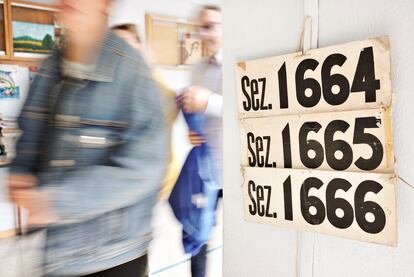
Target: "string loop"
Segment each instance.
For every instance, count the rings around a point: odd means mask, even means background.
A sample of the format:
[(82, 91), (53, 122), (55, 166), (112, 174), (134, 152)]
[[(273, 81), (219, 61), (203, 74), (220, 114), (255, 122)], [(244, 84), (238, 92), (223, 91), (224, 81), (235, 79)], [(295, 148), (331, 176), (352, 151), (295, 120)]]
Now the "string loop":
[(297, 52), (301, 52), (301, 56), (302, 55), (305, 53), (304, 44), (304, 40), (305, 32), (307, 24), (310, 24), (310, 44), (311, 46), (313, 42), (312, 39), (312, 17), (309, 15), (307, 15), (304, 20), (302, 27), (299, 44), (297, 50)]
[(397, 174), (397, 178), (408, 186), (412, 189), (414, 190), (414, 185), (411, 184), (400, 176), (398, 175)]

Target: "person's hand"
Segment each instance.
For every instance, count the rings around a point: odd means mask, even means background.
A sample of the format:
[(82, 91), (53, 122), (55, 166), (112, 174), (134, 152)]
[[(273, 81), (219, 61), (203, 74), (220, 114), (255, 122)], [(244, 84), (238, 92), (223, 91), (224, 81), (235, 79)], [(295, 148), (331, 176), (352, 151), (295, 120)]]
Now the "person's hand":
[(204, 137), (196, 133), (197, 132), (190, 131), (189, 133), (189, 137), (190, 143), (194, 146), (199, 146), (204, 143), (205, 143), (205, 141)]
[(58, 217), (55, 215), (54, 211), (51, 207), (51, 198), (49, 194), (45, 191), (34, 188), (29, 189), (22, 189), (15, 192), (16, 205), (17, 204), (22, 207), (27, 211), (28, 215), (27, 225), (31, 226), (40, 225), (45, 225), (53, 223), (58, 221)]
[(206, 110), (209, 98), (212, 93), (211, 91), (203, 87), (197, 86), (191, 86), (184, 92), (181, 98), (182, 103), (184, 111), (188, 113), (203, 112)]
[(28, 214), (28, 220), (27, 224), (31, 226), (38, 225), (46, 225), (57, 221), (58, 219), (51, 208), (50, 202), (50, 197), (47, 193), (36, 188), (38, 182), (36, 178), (32, 175), (27, 174), (23, 175), (19, 175), (11, 174), (8, 179), (8, 187), (10, 200), (17, 205), (25, 209)]
[(10, 174), (8, 177), (7, 184), (7, 188), (9, 193), (9, 197), (11, 201), (17, 204), (18, 199), (16, 197), (16, 193), (21, 190), (24, 189), (28, 189), (32, 188), (37, 185), (38, 182), (36, 177), (30, 174)]

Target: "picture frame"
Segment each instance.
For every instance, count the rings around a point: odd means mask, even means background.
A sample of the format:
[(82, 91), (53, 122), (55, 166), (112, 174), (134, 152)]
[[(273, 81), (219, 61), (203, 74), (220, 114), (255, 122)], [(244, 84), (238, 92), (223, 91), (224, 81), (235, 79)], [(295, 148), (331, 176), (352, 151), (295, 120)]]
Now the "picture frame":
[(29, 22), (19, 21), (12, 21), (13, 35), (13, 47), (15, 55), (18, 53), (26, 53), (49, 54), (52, 52), (55, 47), (55, 29), (54, 25), (33, 23)]
[[(51, 49), (42, 49), (45, 48), (53, 48), (49, 45), (59, 45), (61, 31), (55, 19), (55, 14), (58, 10), (56, 5), (42, 4), (25, 0), (0, 0), (0, 36), (4, 36), (4, 40), (0, 38), (0, 64), (14, 64), (24, 66), (38, 66), (42, 60), (50, 55)], [(35, 39), (23, 36), (30, 34), (31, 36), (42, 30), (49, 34), (44, 43), (43, 40), (46, 34)], [(28, 28), (32, 31), (24, 33), (25, 29), (24, 27)], [(38, 48), (35, 52), (33, 48)], [(54, 29), (52, 32), (52, 25)], [(1, 43), (3, 40), (3, 46)]]
[(183, 33), (181, 36), (181, 64), (186, 65), (192, 65), (199, 61), (203, 56), (203, 50), (202, 41), (200, 37), (196, 34), (188, 33)]
[(202, 58), (205, 53), (201, 38), (198, 35), (199, 24), (195, 21), (177, 17), (159, 15), (157, 14), (146, 14), (145, 17), (146, 45), (150, 52), (154, 64), (165, 67), (172, 67), (178, 69), (191, 69), (192, 65)]

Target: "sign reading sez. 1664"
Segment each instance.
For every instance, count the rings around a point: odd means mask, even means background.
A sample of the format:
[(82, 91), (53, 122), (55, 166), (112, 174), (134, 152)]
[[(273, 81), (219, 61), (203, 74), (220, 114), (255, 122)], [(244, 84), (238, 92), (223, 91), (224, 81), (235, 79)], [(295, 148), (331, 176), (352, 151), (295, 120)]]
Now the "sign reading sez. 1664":
[(250, 221), (315, 232), (388, 245), (397, 245), (397, 227), (394, 162), (391, 113), (392, 97), (390, 48), (387, 36), (373, 39), (313, 50), (305, 54), (297, 53), (238, 63), (236, 69), (240, 116), (245, 218)]

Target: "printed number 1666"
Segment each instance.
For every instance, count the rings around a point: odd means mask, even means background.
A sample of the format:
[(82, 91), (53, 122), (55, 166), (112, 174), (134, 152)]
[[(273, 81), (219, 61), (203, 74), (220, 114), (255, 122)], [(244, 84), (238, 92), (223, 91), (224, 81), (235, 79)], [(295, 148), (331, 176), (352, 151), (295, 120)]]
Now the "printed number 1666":
[[(327, 218), (331, 225), (340, 229), (345, 229), (351, 226), (355, 219), (359, 227), (364, 231), (371, 234), (376, 234), (382, 231), (386, 224), (386, 219), (384, 211), (380, 205), (373, 201), (364, 201), (367, 193), (378, 194), (384, 187), (377, 182), (372, 180), (365, 180), (358, 185), (353, 196), (353, 203), (349, 203), (346, 199), (336, 196), (336, 193), (340, 190), (347, 192), (351, 189), (352, 185), (349, 181), (341, 178), (332, 179), (326, 186), (325, 199), (321, 199), (313, 195), (308, 195), (311, 189), (320, 190), (325, 184), (318, 178), (314, 177), (310, 177), (304, 180), (300, 188), (300, 206), (301, 214), (305, 221), (312, 225), (321, 225)], [(278, 216), (276, 211), (271, 210), (272, 187), (267, 185), (257, 185), (252, 179), (248, 183), (248, 194), (250, 201), (248, 208), (250, 214), (254, 216), (277, 218)], [(289, 221), (293, 221), (295, 217), (292, 200), (292, 185), (291, 176), (288, 176), (283, 185), (284, 219)]]

